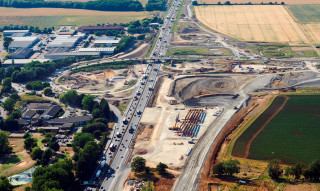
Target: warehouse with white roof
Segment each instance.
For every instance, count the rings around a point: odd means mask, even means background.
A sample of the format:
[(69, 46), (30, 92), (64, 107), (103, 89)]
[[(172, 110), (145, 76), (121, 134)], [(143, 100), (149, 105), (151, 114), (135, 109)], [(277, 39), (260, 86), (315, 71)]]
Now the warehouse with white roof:
[(121, 39), (116, 37), (117, 36), (103, 36), (101, 37), (100, 37), (94, 41), (94, 46), (97, 47), (110, 47), (117, 46), (117, 45)]

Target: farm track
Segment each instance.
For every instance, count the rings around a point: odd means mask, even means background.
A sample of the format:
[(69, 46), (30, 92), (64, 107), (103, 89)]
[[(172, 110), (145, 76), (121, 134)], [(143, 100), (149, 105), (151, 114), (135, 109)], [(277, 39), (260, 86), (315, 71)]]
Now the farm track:
[(253, 135), (250, 139), (247, 145), (245, 153), (244, 158), (247, 158), (249, 154), (250, 147), (252, 142), (258, 135), (266, 126), (279, 112), (283, 109), (287, 102), (289, 98), (288, 96), (284, 96), (285, 98), (285, 99), (280, 107), (276, 110), (272, 116), (268, 119), (267, 120), (255, 134), (253, 134)]

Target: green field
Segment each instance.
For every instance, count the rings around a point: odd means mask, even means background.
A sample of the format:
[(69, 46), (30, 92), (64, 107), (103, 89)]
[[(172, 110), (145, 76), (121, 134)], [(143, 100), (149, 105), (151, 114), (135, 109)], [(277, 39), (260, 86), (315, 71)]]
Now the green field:
[(320, 95), (291, 95), (285, 106), (257, 136), (253, 141), (250, 147), (248, 159), (267, 160), (276, 158), (281, 160), (283, 162), (293, 164), (297, 162), (300, 162), (306, 165), (312, 161), (320, 158), (320, 125)]
[[(177, 55), (195, 55), (212, 56), (220, 56), (231, 55), (231, 51), (229, 49), (219, 48), (214, 48), (214, 50), (210, 50), (210, 48), (206, 47), (178, 47), (176, 48), (170, 48), (167, 52), (166, 56)], [(223, 54), (216, 54), (217, 52), (221, 52)]]
[(151, 18), (151, 14), (146, 16), (142, 14), (140, 15), (129, 16), (119, 15), (112, 16), (98, 15), (89, 15), (83, 16), (79, 15), (63, 16), (10, 16), (0, 16), (0, 26), (11, 25), (9, 24), (18, 25), (39, 26), (40, 28), (57, 26), (62, 25), (73, 25), (77, 26), (90, 25), (109, 23), (113, 24), (114, 23), (128, 23), (135, 20), (141, 20), (145, 18)]
[(4, 171), (12, 167), (21, 161), (24, 160), (24, 156), (20, 155), (14, 155), (12, 156), (11, 156), (7, 158), (3, 159), (2, 163), (2, 167), (0, 171), (0, 174), (4, 173), (1, 171)]
[(316, 52), (312, 50), (304, 51), (293, 51), (291, 47), (289, 45), (281, 44), (259, 44), (261, 45), (257, 45), (249, 47), (254, 53), (263, 56), (273, 58), (282, 58), (301, 57), (318, 57), (317, 53)]
[(232, 153), (233, 156), (244, 157), (245, 155), (246, 149), (250, 139), (252, 138), (255, 133), (259, 131), (259, 130), (266, 121), (273, 115), (275, 111), (277, 111), (279, 107), (283, 104), (285, 100), (285, 96), (279, 96), (277, 97), (276, 97), (268, 108), (250, 124), (248, 125), (250, 125), (239, 137), (236, 141), (233, 148)]
[(320, 5), (318, 4), (316, 5), (287, 5), (287, 6), (291, 12), (294, 16), (294, 17), (298, 19), (298, 21), (303, 23), (310, 22), (320, 22)]

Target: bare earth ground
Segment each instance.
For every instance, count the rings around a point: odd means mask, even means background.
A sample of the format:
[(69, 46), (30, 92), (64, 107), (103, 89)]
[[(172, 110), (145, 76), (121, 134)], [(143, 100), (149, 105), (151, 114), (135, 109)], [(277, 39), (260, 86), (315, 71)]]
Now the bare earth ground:
[[(169, 105), (169, 100), (174, 99), (174, 98), (168, 96), (170, 83), (172, 83), (172, 79), (165, 78), (159, 91), (159, 95), (157, 98), (156, 108), (146, 108), (141, 120), (141, 123), (146, 124), (147, 126), (138, 137), (135, 146), (134, 153), (142, 156), (147, 159), (147, 164), (152, 167), (154, 167), (160, 162), (167, 164), (170, 168), (177, 169), (181, 168), (183, 165), (187, 156), (185, 154), (188, 148), (192, 148), (194, 145), (187, 142), (193, 139), (189, 137), (181, 137), (176, 135), (173, 131), (167, 128), (174, 126), (177, 115), (179, 115), (180, 120), (184, 118), (188, 111), (182, 104), (174, 105)], [(197, 137), (193, 138), (195, 142), (205, 131), (207, 126), (217, 117), (212, 117), (216, 109), (208, 109), (204, 111), (208, 114), (207, 115), (203, 124), (200, 125), (200, 130)], [(174, 109), (178, 107), (178, 111)], [(150, 127), (152, 124), (152, 130)]]
[[(72, 84), (78, 87), (77, 91), (81, 93), (87, 93), (98, 94), (107, 93), (107, 92), (111, 93), (123, 90), (130, 88), (129, 86), (124, 84), (126, 81), (129, 82), (133, 80), (138, 80), (142, 78), (143, 74), (141, 74), (141, 70), (146, 71), (146, 64), (142, 65), (136, 65), (131, 67), (129, 72), (129, 69), (113, 70), (101, 70), (90, 72), (80, 72), (73, 74), (69, 76), (65, 76), (65, 80), (61, 83), (60, 87), (68, 90), (72, 88)], [(124, 75), (125, 79), (114, 79), (112, 82), (108, 79), (115, 77), (119, 77)], [(136, 74), (136, 76), (133, 75)]]
[(246, 41), (263, 42), (279, 42), (307, 43), (308, 40), (300, 29), (298, 25), (283, 6), (271, 5), (266, 6), (262, 5), (254, 5), (246, 6), (248, 5), (228, 6), (213, 6), (196, 6), (195, 9), (197, 19), (210, 28), (214, 30), (237, 39)]
[[(316, 0), (280, 0), (286, 4), (316, 4), (320, 4), (320, 1)], [(261, 2), (265, 2), (263, 3), (267, 4), (271, 1), (267, 0), (230, 0), (230, 1), (232, 4), (237, 3), (248, 3), (250, 2), (254, 4), (260, 4)], [(224, 1), (216, 0), (198, 0), (198, 3), (203, 4), (203, 3), (210, 4), (216, 4), (220, 1), (222, 3), (224, 3)], [(280, 1), (278, 2), (279, 4), (280, 2)], [(272, 0), (271, 2), (273, 2)]]
[[(19, 162), (11, 167), (7, 169), (2, 171), (0, 174), (2, 175), (9, 176), (27, 169), (33, 166), (36, 162), (37, 161), (32, 160), (29, 154), (24, 150), (24, 151), (19, 152), (15, 153), (15, 155), (23, 157), (24, 159)], [(1, 169), (3, 165), (0, 162), (0, 169)]]

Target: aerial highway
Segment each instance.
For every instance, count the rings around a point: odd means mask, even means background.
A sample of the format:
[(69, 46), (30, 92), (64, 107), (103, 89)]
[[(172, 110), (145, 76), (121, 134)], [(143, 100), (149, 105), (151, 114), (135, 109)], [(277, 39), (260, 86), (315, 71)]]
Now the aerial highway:
[[(116, 132), (112, 137), (110, 142), (106, 146), (100, 159), (99, 164), (92, 177), (92, 180), (99, 182), (99, 186), (96, 190), (106, 191), (117, 190), (116, 186), (118, 186), (116, 183), (120, 176), (125, 175), (122, 171), (130, 155), (130, 145), (135, 136), (136, 131), (143, 112), (153, 92), (157, 76), (161, 66), (161, 59), (166, 55), (168, 40), (169, 42), (171, 28), (182, 0), (175, 0), (172, 4), (164, 18), (164, 22), (160, 29), (160, 32), (153, 51), (152, 50), (151, 58), (155, 60), (151, 61), (146, 70), (144, 76), (136, 90), (135, 95), (125, 113), (122, 120), (117, 123), (114, 128)], [(95, 188), (87, 187), (86, 190), (91, 190)]]

